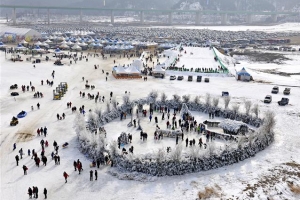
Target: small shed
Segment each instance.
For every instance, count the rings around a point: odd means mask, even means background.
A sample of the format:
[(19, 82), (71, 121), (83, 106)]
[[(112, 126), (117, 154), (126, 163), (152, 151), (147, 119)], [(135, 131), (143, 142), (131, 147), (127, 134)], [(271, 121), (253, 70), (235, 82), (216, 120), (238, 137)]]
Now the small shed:
[(240, 70), (241, 71), (236, 72), (236, 79), (242, 81), (248, 81), (253, 80), (252, 75), (251, 77), (250, 73), (247, 72), (244, 67)]
[(225, 120), (219, 123), (219, 127), (223, 129), (224, 133), (229, 134), (236, 135), (241, 134), (243, 135), (248, 132), (248, 128), (247, 124), (244, 123), (240, 121), (231, 120), (229, 119), (225, 119)]

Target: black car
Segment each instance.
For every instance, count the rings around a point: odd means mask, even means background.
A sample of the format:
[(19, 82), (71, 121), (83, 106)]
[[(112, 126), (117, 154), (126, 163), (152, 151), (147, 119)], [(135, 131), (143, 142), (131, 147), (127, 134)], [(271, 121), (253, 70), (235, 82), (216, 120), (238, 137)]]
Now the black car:
[(197, 82), (201, 82), (202, 78), (202, 76), (197, 76)]
[(13, 92), (12, 91), (11, 96), (18, 96), (20, 94), (17, 92)]
[(193, 76), (188, 76), (188, 81), (193, 81)]
[(176, 80), (176, 76), (170, 76), (170, 80)]
[(289, 103), (289, 99), (287, 98), (282, 98), (279, 102), (278, 100), (278, 105), (284, 106), (288, 104)]
[(179, 76), (178, 75), (177, 80), (183, 80), (183, 76)]
[(209, 78), (205, 78), (204, 81), (204, 82), (208, 83), (209, 82)]

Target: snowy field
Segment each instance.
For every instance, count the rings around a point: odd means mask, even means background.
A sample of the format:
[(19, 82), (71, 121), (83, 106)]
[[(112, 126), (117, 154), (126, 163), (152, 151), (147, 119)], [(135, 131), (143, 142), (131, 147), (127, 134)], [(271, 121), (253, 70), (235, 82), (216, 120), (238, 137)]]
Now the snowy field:
[[(156, 79), (149, 76), (147, 82), (141, 79), (131, 80), (116, 80), (110, 74), (106, 83), (102, 70), (111, 73), (114, 59), (120, 64), (132, 62), (132, 60), (111, 58), (105, 59), (90, 57), (88, 63), (84, 60), (71, 65), (57, 66), (53, 65), (54, 59), (46, 63), (44, 55), (41, 62), (33, 69), (33, 64), (26, 61), (14, 63), (8, 60), (11, 54), (4, 55), (2, 51), (0, 55), (1, 77), (1, 141), (0, 145), (1, 171), (1, 199), (28, 199), (27, 191), (29, 187), (38, 186), (40, 199), (42, 194), (43, 187), (48, 189), (48, 199), (112, 199), (116, 200), (133, 199), (170, 199), (175, 200), (196, 199), (198, 191), (204, 191), (206, 187), (212, 187), (216, 192), (215, 199), (300, 199), (299, 195), (291, 191), (290, 182), (299, 187), (300, 158), (299, 153), (300, 140), (299, 136), (300, 120), (300, 85), (299, 76), (286, 77), (259, 72), (249, 69), (260, 66), (248, 62), (247, 68), (255, 80), (263, 80), (259, 82), (237, 82), (234, 77), (222, 77), (212, 76), (209, 83), (188, 82), (186, 77), (181, 81), (170, 81), (168, 76), (164, 79)], [(222, 91), (228, 91), (232, 99), (230, 106), (234, 103), (239, 103), (243, 105), (244, 100), (250, 100), (254, 103), (259, 103), (261, 118), (266, 110), (272, 110), (276, 113), (275, 141), (266, 149), (260, 152), (254, 157), (233, 165), (209, 171), (181, 176), (156, 178), (153, 182), (145, 182), (121, 180), (108, 174), (109, 166), (101, 166), (98, 172), (98, 181), (89, 181), (90, 160), (80, 153), (77, 142), (77, 137), (73, 128), (75, 115), (67, 106), (67, 102), (72, 102), (72, 106), (80, 107), (85, 104), (85, 110), (100, 108), (105, 109), (107, 103), (98, 103), (79, 96), (80, 91), (93, 94), (99, 93), (108, 100), (111, 90), (115, 98), (121, 100), (125, 90), (129, 91), (131, 100), (146, 97), (152, 90), (156, 90), (160, 94), (164, 91), (170, 99), (173, 94), (184, 95), (189, 94), (193, 97), (199, 95), (202, 103), (206, 93), (210, 93), (213, 97), (220, 97)], [(45, 151), (48, 161), (47, 166), (36, 167), (33, 160), (26, 155), (20, 161), (19, 166), (16, 166), (15, 157), (21, 147), (26, 154), (28, 149), (35, 149), (40, 154), (41, 150), (40, 139), (48, 140), (49, 144)], [(277, 84), (298, 86), (291, 89), (290, 104), (280, 108), (276, 102), (281, 99), (284, 87), (280, 85), (280, 93), (273, 95), (273, 103), (266, 105), (262, 101), (266, 94), (270, 94), (272, 87)], [(123, 131), (129, 132), (126, 126), (129, 120), (121, 122), (117, 119), (113, 122), (106, 125), (108, 140), (113, 139)], [(53, 150), (52, 144), (55, 139), (60, 146), (65, 142), (69, 142), (69, 147), (64, 149), (60, 148), (58, 152), (61, 158), (60, 165), (55, 165), (50, 155)], [(69, 87), (62, 100), (53, 100), (52, 91), (60, 82), (67, 82)], [(149, 136), (145, 149), (138, 137), (132, 138), (136, 143), (134, 152), (145, 150), (154, 151), (153, 137)], [(44, 94), (44, 98), (33, 98), (34, 92), (21, 92), (20, 85), (29, 85), (30, 80), (37, 90)], [(16, 115), (22, 110), (28, 112), (27, 117), (19, 119), (19, 123), (16, 127), (8, 125), (12, 117)], [(81, 159), (84, 169), (81, 175), (74, 171), (73, 160)], [(10, 96), (10, 85), (17, 83), (20, 89), (13, 90), (21, 93), (16, 98)], [(48, 137), (36, 136), (37, 128), (46, 126), (48, 130)], [(97, 87), (93, 90), (85, 90), (83, 77)], [(166, 140), (165, 146), (175, 147), (175, 138)], [(56, 114), (66, 113), (66, 120), (56, 120)], [(22, 165), (29, 167), (28, 175), (23, 175)], [(64, 170), (70, 175), (66, 184), (63, 177)], [(52, 88), (45, 83), (47, 79), (54, 82)], [(199, 121), (204, 120), (207, 116), (199, 114)], [(149, 124), (149, 135), (153, 134), (150, 130), (155, 127)], [(18, 147), (13, 152), (13, 145), (16, 141)], [(94, 64), (100, 65), (100, 69), (94, 70)], [(51, 73), (55, 69), (55, 78), (52, 80)], [(147, 118), (143, 122), (145, 127), (149, 123)], [(41, 103), (41, 108), (37, 110), (36, 104)], [(192, 62), (204, 62), (196, 59)], [(220, 107), (224, 103), (220, 99)], [(241, 105), (240, 111), (245, 112)], [(292, 66), (298, 67), (296, 62)], [(33, 105), (35, 110), (30, 111)], [(40, 84), (44, 79), (44, 85)], [(21, 55), (25, 61), (25, 56)]]

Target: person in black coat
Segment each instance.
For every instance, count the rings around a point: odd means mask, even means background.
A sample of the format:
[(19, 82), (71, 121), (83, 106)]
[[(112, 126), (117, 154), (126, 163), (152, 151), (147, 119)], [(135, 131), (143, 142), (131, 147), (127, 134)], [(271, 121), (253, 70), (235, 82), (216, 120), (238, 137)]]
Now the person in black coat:
[(93, 181), (93, 171), (91, 169), (90, 174), (90, 181)]
[(15, 157), (17, 166), (18, 166), (19, 160), (19, 156), (17, 154)]
[(47, 189), (45, 187), (44, 190), (43, 194), (45, 195), (45, 199), (47, 199)]
[(36, 185), (35, 190), (36, 198), (38, 198), (38, 187)]
[(28, 169), (24, 164), (23, 167), (22, 166), (24, 173), (24, 175), (27, 175), (27, 171)]
[(73, 165), (76, 172), (77, 170), (77, 162), (75, 161), (74, 160)]
[(32, 198), (32, 194), (33, 192), (31, 188), (29, 186), (28, 192), (30, 200)]
[(96, 169), (95, 172), (95, 180), (97, 180), (98, 174)]

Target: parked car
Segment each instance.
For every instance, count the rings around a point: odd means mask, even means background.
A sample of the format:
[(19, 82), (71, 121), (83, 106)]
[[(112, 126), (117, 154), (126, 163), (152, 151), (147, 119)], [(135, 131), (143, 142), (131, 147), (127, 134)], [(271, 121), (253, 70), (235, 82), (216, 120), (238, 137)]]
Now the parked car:
[(20, 94), (17, 92), (13, 92), (12, 91), (11, 96), (18, 96)]
[(188, 81), (193, 81), (193, 76), (188, 76)]
[(286, 95), (289, 95), (290, 93), (290, 88), (285, 88), (283, 92), (285, 96)]
[(179, 76), (178, 75), (177, 80), (183, 80), (183, 76)]
[(205, 82), (209, 83), (207, 82), (209, 82), (209, 78), (205, 78), (204, 81)]
[(176, 80), (176, 76), (170, 76), (170, 80)]
[(282, 98), (279, 102), (278, 100), (278, 105), (284, 106), (288, 104), (289, 103), (289, 99), (287, 98)]
[(276, 94), (279, 92), (279, 87), (278, 86), (274, 86), (271, 92), (271, 93)]
[(271, 103), (272, 101), (272, 96), (271, 95), (267, 95), (264, 100), (264, 103)]
[(229, 92), (225, 91), (222, 91), (222, 96), (229, 96)]
[(197, 82), (201, 82), (202, 80), (202, 76), (197, 76)]

